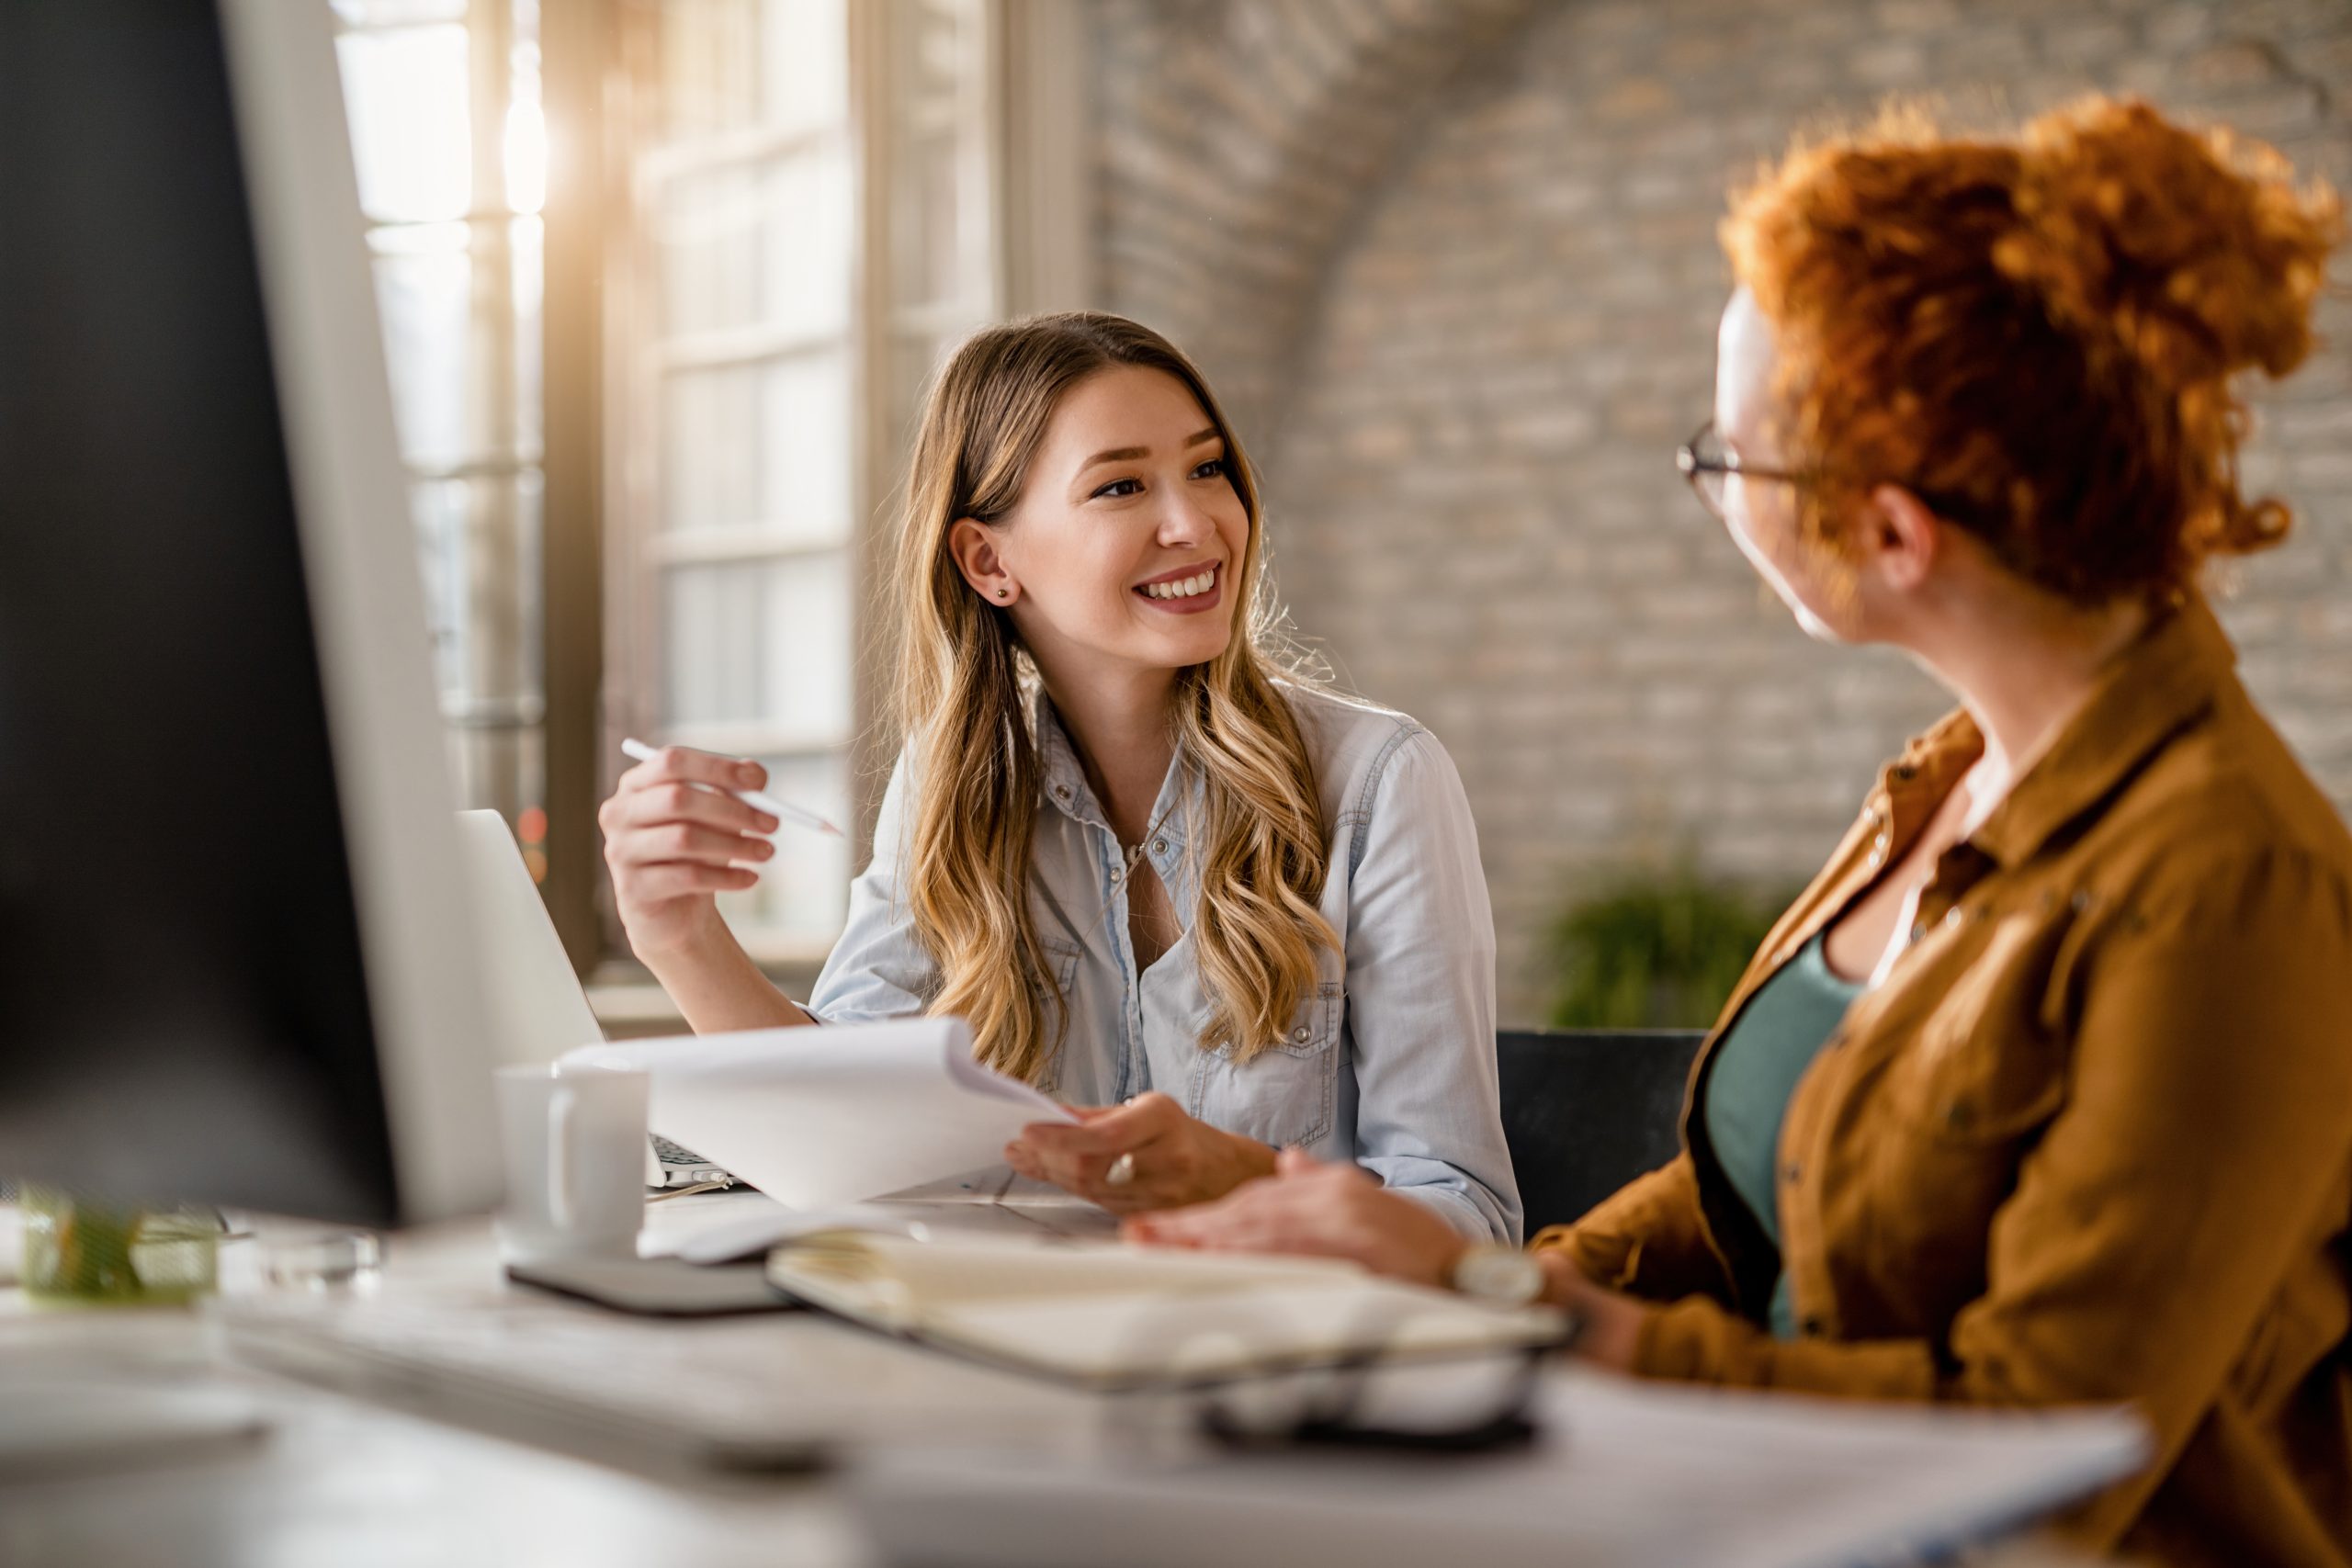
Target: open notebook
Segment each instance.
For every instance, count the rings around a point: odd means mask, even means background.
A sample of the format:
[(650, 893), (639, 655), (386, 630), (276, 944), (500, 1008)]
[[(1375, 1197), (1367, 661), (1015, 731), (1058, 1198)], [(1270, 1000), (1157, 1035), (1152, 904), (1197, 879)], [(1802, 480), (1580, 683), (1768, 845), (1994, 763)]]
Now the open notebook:
[(770, 1282), (812, 1307), (944, 1350), (1101, 1391), (1181, 1386), (1369, 1359), (1390, 1360), (1513, 1351), (1563, 1341), (1571, 1320), (1549, 1308), (1502, 1309), (1454, 1294), (1382, 1280), (1343, 1261), (1153, 1250), (1108, 1242), (957, 1238), (923, 1241), (887, 1235), (833, 1231), (802, 1238), (769, 1254)]

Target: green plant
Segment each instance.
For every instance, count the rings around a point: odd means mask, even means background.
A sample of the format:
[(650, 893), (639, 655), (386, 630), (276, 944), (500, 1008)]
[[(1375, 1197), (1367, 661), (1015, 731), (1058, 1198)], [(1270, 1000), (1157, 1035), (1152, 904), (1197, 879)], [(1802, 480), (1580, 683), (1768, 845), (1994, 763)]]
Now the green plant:
[(1670, 871), (1629, 876), (1567, 908), (1553, 927), (1547, 955), (1555, 976), (1548, 1022), (1561, 1028), (1703, 1028), (1711, 1025), (1776, 918), (1780, 905), (1704, 879), (1685, 864)]

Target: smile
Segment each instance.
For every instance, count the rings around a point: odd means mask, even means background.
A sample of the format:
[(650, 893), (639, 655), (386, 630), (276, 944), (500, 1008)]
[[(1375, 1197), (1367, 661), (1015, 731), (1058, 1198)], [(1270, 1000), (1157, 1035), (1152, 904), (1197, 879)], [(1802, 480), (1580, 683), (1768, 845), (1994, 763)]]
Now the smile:
[(1222, 601), (1223, 563), (1212, 563), (1187, 574), (1139, 584), (1131, 591), (1153, 605), (1171, 613), (1187, 614), (1208, 610)]

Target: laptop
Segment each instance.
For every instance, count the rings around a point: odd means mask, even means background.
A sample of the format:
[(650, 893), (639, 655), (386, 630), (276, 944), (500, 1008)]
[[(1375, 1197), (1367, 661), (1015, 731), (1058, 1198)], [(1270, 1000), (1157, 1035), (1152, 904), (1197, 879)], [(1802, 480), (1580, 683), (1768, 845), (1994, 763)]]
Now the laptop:
[[(488, 1010), (503, 1045), (502, 1064), (528, 1065), (549, 1063), (577, 1046), (601, 1043), (605, 1038), (502, 814), (486, 809), (458, 812), (459, 848), (465, 883), (476, 911), (483, 974), (489, 977)], [(646, 1185), (667, 1189), (708, 1183), (732, 1184), (732, 1176), (710, 1162), (666, 1139), (650, 1137), (647, 1156)]]

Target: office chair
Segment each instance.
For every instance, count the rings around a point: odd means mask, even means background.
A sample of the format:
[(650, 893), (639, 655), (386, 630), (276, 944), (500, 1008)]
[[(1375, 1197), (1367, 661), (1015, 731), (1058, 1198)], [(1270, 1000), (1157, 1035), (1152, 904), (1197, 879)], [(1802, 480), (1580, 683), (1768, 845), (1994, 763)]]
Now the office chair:
[(1679, 1150), (1679, 1123), (1688, 1075), (1704, 1034), (1694, 1031), (1577, 1031), (1501, 1030), (1497, 1040), (1502, 1121), (1521, 1193), (1527, 1235), (1548, 1224), (1571, 1222), (1634, 1178), (1668, 1162)]

